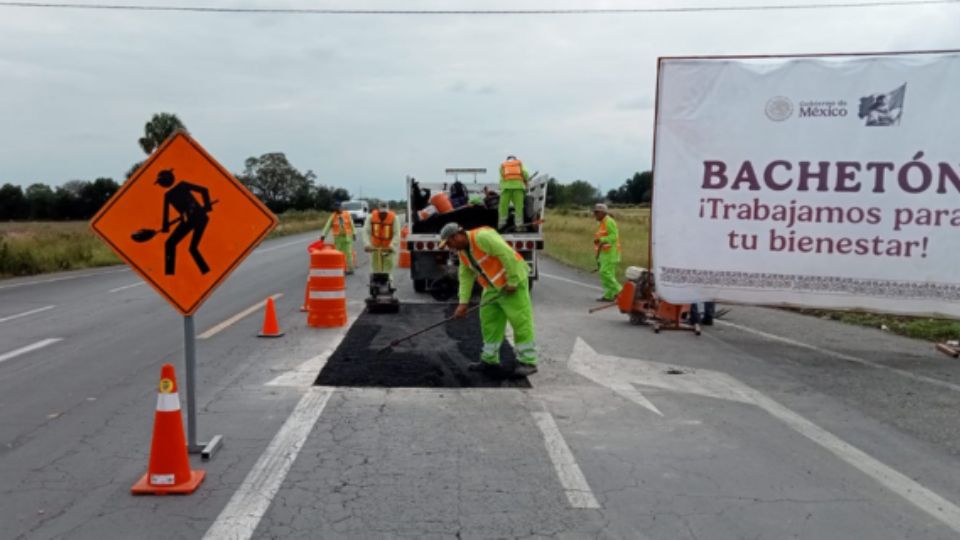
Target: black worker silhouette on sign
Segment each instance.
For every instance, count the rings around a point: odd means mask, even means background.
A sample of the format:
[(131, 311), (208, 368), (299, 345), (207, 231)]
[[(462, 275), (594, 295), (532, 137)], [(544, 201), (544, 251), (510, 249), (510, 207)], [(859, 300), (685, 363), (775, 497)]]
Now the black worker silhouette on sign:
[[(175, 185), (175, 178), (172, 169), (159, 171), (155, 184), (167, 189), (163, 203), (163, 218), (161, 232), (168, 233), (171, 226), (177, 225), (166, 240), (164, 246), (166, 275), (176, 275), (176, 255), (177, 247), (191, 232), (189, 251), (201, 274), (209, 273), (209, 267), (199, 250), (199, 245), (209, 220), (208, 213), (212, 211), (212, 205), (207, 188), (185, 181), (181, 181)], [(171, 206), (180, 216), (171, 221), (168, 216)], [(197, 200), (193, 193), (199, 194), (203, 201), (202, 206)]]

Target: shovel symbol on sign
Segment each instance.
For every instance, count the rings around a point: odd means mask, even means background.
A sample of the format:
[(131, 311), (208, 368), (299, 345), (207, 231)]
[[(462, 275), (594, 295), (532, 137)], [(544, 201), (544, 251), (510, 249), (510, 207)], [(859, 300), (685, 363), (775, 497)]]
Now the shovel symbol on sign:
[[(131, 234), (131, 239), (139, 243), (147, 242), (152, 239), (159, 233), (171, 232), (164, 244), (165, 275), (176, 275), (176, 255), (178, 244), (190, 236), (189, 252), (201, 274), (209, 273), (209, 268), (198, 247), (209, 221), (209, 215), (217, 201), (211, 201), (207, 188), (182, 180), (174, 185), (176, 181), (172, 169), (160, 171), (154, 183), (167, 190), (163, 198), (163, 218), (161, 230), (143, 228)], [(171, 207), (180, 215), (176, 219), (169, 220), (169, 211)], [(194, 193), (199, 195), (203, 202), (199, 203)]]

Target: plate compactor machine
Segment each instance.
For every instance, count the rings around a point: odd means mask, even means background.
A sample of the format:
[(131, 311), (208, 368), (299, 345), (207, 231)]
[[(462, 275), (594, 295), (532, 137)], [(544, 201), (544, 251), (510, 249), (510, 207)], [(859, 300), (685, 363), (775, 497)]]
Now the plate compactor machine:
[[(371, 272), (369, 280), (369, 289), (370, 295), (365, 301), (368, 313), (398, 313), (400, 308), (399, 300), (395, 296), (396, 289), (394, 287), (389, 273)], [(379, 257), (383, 257), (383, 250), (376, 249), (372, 255)]]

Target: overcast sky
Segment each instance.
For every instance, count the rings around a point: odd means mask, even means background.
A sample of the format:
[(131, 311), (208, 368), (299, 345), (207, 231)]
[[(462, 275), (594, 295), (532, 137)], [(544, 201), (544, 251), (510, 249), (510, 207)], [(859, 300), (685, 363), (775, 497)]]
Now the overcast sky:
[[(69, 180), (109, 176), (120, 180), (131, 164), (145, 157), (136, 142), (153, 112), (175, 112), (199, 141), (228, 169), (239, 173), (247, 156), (282, 151), (299, 170), (313, 169), (321, 183), (347, 187), (353, 194), (400, 199), (405, 175), (440, 181), (445, 167), (486, 167), (493, 172), (508, 152), (518, 155), (533, 170), (548, 172), (563, 181), (585, 178), (606, 191), (650, 165), (657, 56), (842, 52), (959, 48), (960, 5), (738, 13), (547, 16), (416, 16), (274, 15), (61, 10), (0, 8), (0, 182), (61, 184)], [(808, 0), (737, 0), (499, 1), (288, 1), (196, 0), (180, 4), (256, 7), (440, 8), (634, 7), (795, 3)]]

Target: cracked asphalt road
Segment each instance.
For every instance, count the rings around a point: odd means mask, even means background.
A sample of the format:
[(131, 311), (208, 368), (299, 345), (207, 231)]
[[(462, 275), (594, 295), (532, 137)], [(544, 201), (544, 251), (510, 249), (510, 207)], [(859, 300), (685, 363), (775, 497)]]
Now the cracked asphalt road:
[[(587, 316), (596, 294), (591, 277), (546, 261), (534, 294), (542, 366), (529, 388), (336, 388), (251, 535), (256, 538), (624, 538), (685, 539), (958, 538), (960, 532), (930, 512), (755, 405), (643, 384), (639, 367), (644, 360), (679, 367), (688, 373), (719, 372), (766, 396), (951, 503), (960, 504), (960, 436), (955, 418), (960, 392), (903, 374), (960, 384), (960, 365), (924, 344), (875, 331), (763, 308), (735, 307), (724, 324), (709, 328), (701, 338), (681, 333), (654, 334), (610, 310)], [(121, 268), (65, 274), (63, 280), (33, 285), (42, 278), (0, 281), (0, 319), (50, 305), (56, 308), (0, 323), (0, 355), (48, 338), (63, 340), (0, 363), (0, 538), (201, 538), (208, 531), (299, 402), (303, 387), (265, 384), (295, 370), (331, 346), (335, 332), (307, 329), (298, 308), (304, 289), (307, 235), (268, 242), (244, 264), (196, 315), (199, 333), (274, 293), (284, 293), (277, 306), (284, 338), (258, 341), (259, 312), (198, 343), (200, 438), (222, 433), (226, 444), (210, 463), (192, 462), (209, 476), (191, 496), (132, 497), (128, 489), (145, 472), (159, 365), (172, 360), (182, 381), (182, 321), (146, 286), (125, 288), (139, 279)], [(572, 508), (563, 468), (552, 461), (534, 413), (549, 413), (599, 508)], [(615, 391), (568, 368), (578, 337), (596, 351), (597, 359), (620, 358), (624, 384)], [(349, 279), (350, 314), (358, 314), (365, 291), (363, 269)], [(432, 302), (414, 293), (399, 270), (395, 275), (404, 301)], [(663, 416), (623, 396), (640, 391)], [(813, 346), (772, 339), (762, 333)]]

